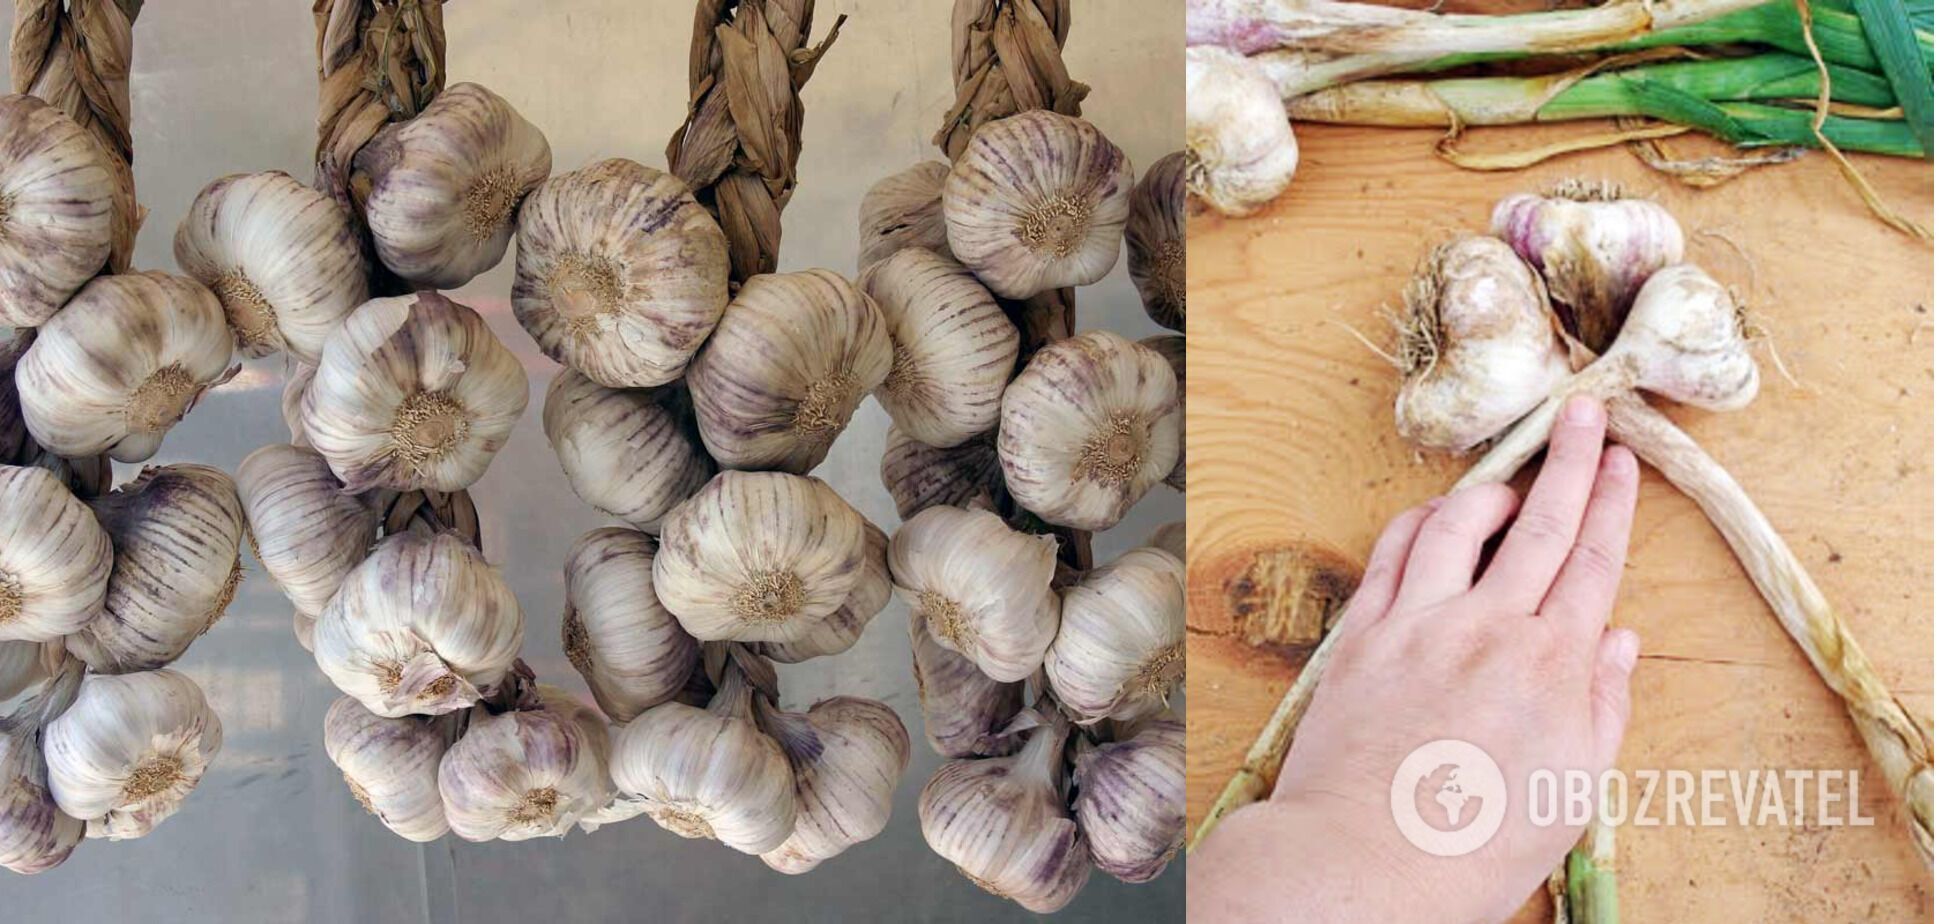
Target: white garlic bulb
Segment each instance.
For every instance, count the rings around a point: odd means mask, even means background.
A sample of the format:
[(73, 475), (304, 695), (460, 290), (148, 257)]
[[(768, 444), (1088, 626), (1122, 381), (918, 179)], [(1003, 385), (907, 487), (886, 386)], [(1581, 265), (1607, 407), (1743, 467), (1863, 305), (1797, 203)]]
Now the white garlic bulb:
[(796, 807), (794, 832), (780, 846), (761, 855), (765, 863), (782, 872), (799, 875), (856, 844), (877, 836), (889, 821), (899, 780), (909, 762), (910, 738), (896, 712), (879, 701), (842, 696), (820, 701), (803, 714), (782, 712), (761, 701), (757, 708), (759, 726), (781, 744), (795, 772)]
[(610, 159), (543, 181), (520, 207), (512, 304), (515, 315), (549, 357), (609, 388), (651, 387), (677, 380), (720, 317), (728, 300), (728, 242), (710, 214), (697, 203), (682, 180), (626, 159)]
[(47, 724), (43, 736), (50, 788), (62, 811), (87, 823), (87, 836), (117, 840), (144, 836), (179, 808), (222, 745), (222, 725), (198, 686), (185, 675), (167, 669), (119, 675), (89, 675), (83, 680), (76, 700), (65, 712)]
[(994, 508), (998, 498), (1005, 496), (1005, 483), (995, 444), (987, 438), (975, 439), (948, 449), (931, 447), (906, 435), (894, 425), (888, 431), (880, 467), (881, 481), (893, 499), (901, 519), (909, 519), (918, 512), (931, 506), (944, 505), (974, 508)]
[(342, 774), (355, 800), (396, 834), (408, 840), (421, 843), (435, 840), (447, 833), (448, 825), (439, 789), (439, 765), (448, 748), (447, 733), (441, 722), (417, 716), (389, 718), (372, 714), (351, 696), (337, 699), (326, 714), (324, 742), (327, 755)]
[(369, 188), (362, 207), (380, 260), (394, 273), (418, 287), (453, 290), (499, 263), (514, 232), (515, 211), (523, 198), (549, 175), (552, 165), (550, 148), (543, 134), (500, 97), (475, 83), (447, 85), (414, 119), (383, 128), (353, 159), (353, 186)]
[[(1152, 350), (1166, 359), (1175, 375), (1177, 401), (1182, 411), (1185, 431), (1186, 412), (1187, 338), (1181, 335), (1158, 335), (1141, 340), (1140, 344)], [(1163, 482), (1179, 491), (1186, 491), (1187, 452), (1184, 432), (1174, 468)]]
[[(66, 860), (84, 836), (84, 823), (60, 810), (48, 787), (47, 765), (38, 739), (46, 717), (68, 706), (81, 678), (78, 665), (41, 689), (0, 721), (0, 866), (21, 874), (33, 874), (52, 869)], [(27, 643), (5, 643), (34, 649), (30, 663), (39, 664), (38, 646)]]
[(941, 506), (926, 509), (900, 526), (890, 545), (889, 563), (897, 593), (926, 621), (931, 634), (940, 644), (971, 659), (987, 675), (998, 681), (1020, 681), (1037, 671), (1059, 627), (1060, 607), (1051, 587), (1057, 556), (1057, 539), (1016, 532), (994, 513)]
[(1165, 710), (1169, 696), (1185, 677), (1186, 604), (1184, 563), (1156, 548), (1138, 548), (1087, 574), (1076, 584), (1062, 591), (1061, 624), (1044, 662), (1048, 681), (1063, 705), (1086, 725), (1106, 719), (1135, 720)]
[(822, 620), (844, 604), (860, 579), (868, 548), (863, 517), (822, 480), (783, 473), (730, 471), (721, 473), (664, 519), (661, 548), (654, 560), (654, 588), (660, 600), (691, 635), (702, 641), (787, 642), (803, 638)]
[(700, 646), (658, 601), (652, 581), (656, 551), (654, 539), (636, 530), (608, 527), (588, 532), (571, 547), (565, 564), (566, 608), (562, 618), (561, 639), (564, 655), (585, 680), (600, 707), (615, 722), (628, 722), (646, 709), (674, 698), (683, 688), (696, 664)]
[(932, 637), (922, 613), (912, 612), (909, 626), (914, 668), (926, 736), (934, 751), (945, 757), (958, 758), (1002, 756), (1016, 752), (1022, 740), (1007, 727), (1024, 706), (1024, 682), (1002, 682), (991, 679), (970, 660), (944, 646)]
[(1155, 162), (1144, 174), (1132, 193), (1129, 219), (1125, 231), (1128, 273), (1141, 296), (1146, 313), (1157, 324), (1175, 331), (1185, 331), (1186, 298), (1185, 287), (1187, 247), (1185, 222), (1186, 152), (1176, 151)]
[(869, 624), (887, 605), (893, 592), (887, 558), (889, 539), (881, 529), (866, 520), (864, 527), (867, 546), (857, 582), (843, 604), (829, 615), (815, 622), (809, 632), (800, 638), (785, 642), (761, 642), (752, 646), (757, 654), (781, 663), (798, 663), (815, 658), (839, 654), (853, 647)]
[(955, 760), (939, 768), (921, 792), (918, 808), (923, 836), (930, 847), (980, 887), (1044, 915), (1061, 909), (1081, 890), (1092, 870), (1087, 847), (1066, 807), (1062, 757), (1071, 727), (1054, 720), (1033, 730), (1025, 746), (1014, 756), (974, 760)]
[(446, 751), (439, 768), (439, 789), (452, 832), (469, 841), (518, 840), (562, 835), (586, 814), (607, 805), (611, 799), (604, 745), (596, 742), (572, 712), (544, 706), (491, 715), (476, 711), (464, 735)]
[(55, 475), (42, 468), (0, 466), (0, 639), (39, 642), (57, 639), (77, 630), (97, 613), (105, 594), (113, 562), (112, 542), (89, 508), (77, 499)]
[(1130, 883), (1147, 882), (1159, 876), (1184, 843), (1186, 831), (1186, 727), (1180, 720), (1166, 718), (1144, 723), (1132, 737), (1084, 750), (1075, 761), (1074, 774), (1078, 794), (1074, 806), (1075, 816), (1095, 864), (1114, 877)]
[(480, 478), (528, 404), (527, 377), (517, 358), (498, 341), (475, 310), (430, 291), (412, 295), (371, 300), (353, 312), (327, 342), (317, 371), (303, 398), (303, 432), (352, 493), (373, 489), (458, 491)]
[(519, 603), (498, 571), (473, 547), (454, 533), (415, 530), (386, 537), (348, 576), (317, 620), (314, 641), (316, 662), (337, 687), (380, 716), (436, 715), (468, 707), (504, 677), (517, 655), (524, 628)]
[(93, 503), (95, 514), (114, 544), (113, 564), (102, 611), (66, 640), (66, 648), (100, 674), (157, 669), (175, 660), (227, 610), (242, 579), (241, 550), (246, 529), (244, 513), (234, 482), (221, 471), (204, 465), (178, 464), (146, 469), (137, 479)]
[(313, 619), (322, 612), (347, 575), (363, 559), (376, 539), (381, 514), (370, 498), (346, 493), (324, 458), (314, 451), (288, 445), (269, 445), (252, 452), (237, 469), (237, 489), (247, 517), (256, 554), (273, 581), (300, 613)]
[(1050, 523), (1093, 531), (1109, 529), (1154, 485), (1170, 475), (1181, 452), (1183, 420), (1174, 373), (1161, 355), (1106, 330), (1091, 330), (1041, 348), (1005, 392), (997, 446), (1008, 490), (1020, 504)]
[(212, 182), (199, 193), (175, 232), (174, 252), (179, 267), (218, 295), (242, 356), (260, 357), (282, 349), (303, 363), (316, 364), (327, 335), (353, 310), (368, 299), (367, 278), (360, 242), (349, 217), (335, 200), (280, 171), (225, 176)]
[(84, 286), (61, 311), (43, 325), (14, 371), (25, 421), (36, 442), (65, 457), (84, 457), (106, 452), (117, 461), (140, 462), (155, 454), (165, 434), (206, 390), (232, 374), (233, 339), (216, 296), (191, 279), (157, 271), (100, 277)]
[(951, 166), (939, 161), (924, 161), (878, 181), (865, 192), (859, 207), (859, 255), (857, 265), (860, 272), (901, 249), (914, 246), (948, 258), (951, 254), (942, 213), (942, 190)]
[(1245, 217), (1275, 200), (1290, 184), (1299, 164), (1298, 143), (1281, 95), (1274, 82), (1251, 59), (1220, 46), (1198, 46), (1188, 48), (1185, 59), (1186, 96), (1187, 186), (1197, 197), (1229, 217)]
[(11, 93), (0, 99), (0, 190), (0, 222), (6, 229), (0, 244), (0, 327), (33, 327), (45, 322), (106, 264), (112, 245), (112, 217), (116, 182), (106, 149), (60, 109), (32, 96)]
[(893, 350), (882, 314), (871, 299), (842, 277), (825, 269), (750, 277), (727, 308), (718, 327), (691, 364), (688, 377), (701, 436), (711, 455), (726, 468), (779, 470), (804, 475), (821, 462), (863, 398), (877, 388), (892, 370)]
[(1049, 289), (1093, 283), (1104, 277), (1118, 260), (1134, 179), (1127, 158), (1088, 121), (1043, 110), (1032, 110), (981, 125), (950, 172), (943, 189), (943, 211), (952, 253), (996, 294), (1008, 298), (1024, 298)]
[(960, 445), (992, 429), (998, 422), (1001, 396), (1013, 373), (1019, 347), (1019, 331), (972, 273), (950, 259), (919, 248), (906, 248), (865, 269), (857, 282), (883, 312), (893, 347), (893, 364), (874, 393), (900, 430), (929, 445), (945, 448)]
[(658, 531), (662, 518), (678, 504), (694, 494), (715, 473), (715, 464), (691, 427), (683, 419), (678, 394), (673, 387), (649, 391), (606, 388), (571, 369), (563, 369), (550, 383), (543, 410), (543, 427), (574, 492), (590, 505), (646, 531)]
[(641, 803), (647, 815), (664, 828), (686, 838), (713, 838), (738, 851), (759, 855), (779, 848), (794, 831), (796, 807), (795, 774), (780, 744), (756, 727), (750, 697), (757, 695), (733, 669), (706, 710), (671, 701), (649, 710), (624, 726), (615, 736), (611, 772), (617, 787)]

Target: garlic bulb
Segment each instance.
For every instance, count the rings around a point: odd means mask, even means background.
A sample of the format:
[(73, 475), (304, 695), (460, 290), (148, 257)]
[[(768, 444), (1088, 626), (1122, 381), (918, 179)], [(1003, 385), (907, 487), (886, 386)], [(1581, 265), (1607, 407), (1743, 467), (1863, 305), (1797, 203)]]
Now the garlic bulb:
[(464, 735), (446, 751), (439, 768), (439, 789), (453, 833), (470, 841), (502, 840), (513, 841), (564, 834), (585, 814), (607, 805), (611, 795), (603, 744), (597, 743), (571, 712), (546, 706), (491, 715), (476, 711)]
[(184, 272), (212, 290), (222, 302), (239, 351), (244, 357), (260, 357), (282, 349), (303, 363), (316, 364), (327, 335), (368, 298), (366, 271), (358, 237), (347, 214), (335, 200), (279, 171), (230, 175), (213, 181), (198, 194), (175, 232), (174, 254)]
[(520, 209), (512, 305), (515, 315), (549, 357), (609, 388), (658, 386), (677, 379), (720, 318), (728, 299), (728, 256), (725, 235), (679, 179), (626, 159), (610, 159), (543, 181)]
[(324, 742), (327, 755), (343, 775), (354, 799), (395, 833), (408, 840), (421, 843), (436, 840), (447, 832), (448, 825), (439, 790), (439, 765), (448, 748), (446, 732), (439, 722), (416, 716), (390, 718), (374, 715), (351, 696), (337, 698), (326, 715)]
[(972, 274), (948, 258), (917, 248), (906, 248), (865, 269), (857, 282), (882, 310), (893, 346), (893, 365), (874, 393), (900, 430), (929, 445), (946, 448), (962, 444), (993, 428), (998, 422), (1001, 396), (1013, 373), (1019, 347), (1019, 331)]
[(984, 673), (998, 681), (1020, 681), (1037, 671), (1059, 627), (1060, 605), (1050, 586), (1056, 562), (1057, 542), (1053, 537), (1016, 532), (994, 513), (940, 506), (922, 511), (899, 528), (890, 545), (889, 563), (897, 593), (927, 622), (931, 636), (944, 646), (971, 659)]
[(1405, 292), (1406, 316), (1400, 323), (1398, 357), (1404, 377), (1395, 405), (1397, 431), (1410, 443), (1427, 449), (1464, 452), (1491, 438), (1532, 409), (1572, 373), (1553, 329), (1545, 291), (1536, 273), (1505, 243), (1490, 237), (1463, 235), (1434, 249)]
[(370, 498), (346, 493), (324, 458), (314, 451), (287, 445), (269, 445), (252, 452), (237, 469), (237, 490), (247, 517), (256, 554), (273, 581), (299, 612), (312, 618), (321, 613), (351, 570), (362, 561), (376, 539), (381, 514)]
[(990, 439), (974, 439), (952, 449), (936, 449), (906, 435), (894, 425), (888, 432), (880, 470), (881, 481), (892, 497), (901, 519), (909, 519), (922, 509), (938, 505), (991, 509), (1005, 492), (1004, 475), (1000, 465), (996, 447)]
[(44, 323), (104, 266), (112, 247), (111, 220), (115, 187), (109, 155), (103, 146), (63, 112), (34, 96), (11, 94), (0, 98), (0, 175), (0, 259), (0, 327), (33, 327)]
[(1024, 298), (1049, 289), (1093, 283), (1106, 275), (1118, 260), (1122, 234), (1129, 215), (1129, 195), (1134, 183), (1131, 167), (1123, 153), (1087, 121), (1038, 109), (986, 123), (977, 130), (945, 181), (942, 204), (951, 251), (996, 294), (1008, 298)]
[(1260, 69), (1246, 58), (1222, 47), (1191, 47), (1186, 52), (1187, 190), (1231, 218), (1249, 215), (1275, 199), (1290, 185), (1298, 164), (1298, 144), (1278, 88)]
[(1063, 705), (1085, 725), (1106, 719), (1135, 720), (1165, 710), (1169, 695), (1185, 677), (1186, 602), (1184, 564), (1174, 556), (1155, 548), (1138, 548), (1093, 571), (1063, 591), (1059, 630), (1047, 653), (1045, 667), (1049, 683)]
[(822, 480), (783, 473), (730, 472), (721, 473), (664, 519), (661, 551), (654, 557), (654, 588), (661, 602), (691, 635), (702, 641), (787, 642), (805, 638), (819, 622), (843, 605), (860, 579), (868, 549), (863, 518)]
[(924, 616), (913, 611), (909, 626), (914, 668), (926, 736), (934, 751), (945, 757), (958, 758), (1003, 756), (1015, 752), (1021, 744), (1020, 738), (1006, 728), (1023, 707), (1024, 684), (1020, 682), (1001, 683), (986, 676), (972, 661), (938, 643), (930, 634)]
[(303, 396), (303, 432), (351, 492), (373, 489), (458, 491), (480, 478), (528, 404), (527, 377), (517, 358), (493, 337), (484, 320), (472, 309), (431, 291), (370, 301), (353, 312), (327, 342), (316, 375)]
[(165, 434), (208, 388), (227, 379), (234, 342), (217, 298), (194, 280), (157, 271), (100, 277), (82, 288), (64, 309), (43, 325), (14, 371), (25, 421), (36, 442), (70, 459), (106, 452), (117, 461), (140, 462), (155, 454)]
[(304, 432), (302, 421), (302, 409), (304, 394), (316, 373), (316, 366), (307, 363), (291, 362), (287, 368), (285, 384), (281, 397), (281, 413), (291, 436), (291, 445), (306, 449), (310, 449), (310, 443)]
[(437, 715), (467, 707), (502, 679), (516, 658), (524, 629), (519, 603), (498, 571), (477, 550), (454, 533), (415, 531), (388, 536), (349, 575), (317, 620), (314, 642), (316, 662), (337, 687), (380, 716)]
[(1622, 197), (1616, 186), (1567, 180), (1546, 196), (1518, 194), (1499, 201), (1492, 213), (1492, 230), (1530, 264), (1540, 270), (1566, 330), (1597, 354), (1605, 351), (1622, 325), (1640, 287), (1660, 268), (1682, 262), (1685, 239), (1677, 221), (1664, 208), (1650, 201)]
[(613, 389), (601, 386), (572, 369), (563, 369), (550, 384), (543, 409), (543, 427), (575, 494), (592, 506), (646, 531), (657, 531), (665, 514), (693, 494), (714, 475), (715, 465), (691, 428), (682, 419), (678, 395), (672, 387), (650, 391)]
[(711, 455), (726, 468), (780, 470), (803, 475), (820, 463), (862, 399), (880, 385), (892, 369), (893, 349), (882, 315), (870, 298), (832, 271), (816, 269), (796, 273), (760, 275), (748, 280), (724, 313), (716, 331), (693, 361), (688, 376), (701, 436)]
[(1042, 914), (1060, 910), (1081, 890), (1092, 870), (1086, 845), (1066, 807), (1062, 757), (1071, 728), (1057, 719), (1033, 729), (1025, 746), (1013, 757), (950, 761), (935, 773), (920, 794), (918, 809), (923, 836), (930, 847), (981, 888)]
[[(1185, 430), (1186, 411), (1187, 337), (1179, 335), (1158, 335), (1141, 340), (1140, 344), (1152, 350), (1166, 359), (1175, 375), (1177, 401), (1182, 410)], [(1163, 482), (1179, 491), (1186, 491), (1187, 457), (1184, 432), (1174, 468)]]
[(859, 254), (857, 266), (861, 272), (880, 260), (908, 247), (919, 247), (941, 256), (951, 256), (942, 211), (942, 190), (951, 166), (937, 161), (924, 161), (876, 182), (865, 194), (859, 207)]
[(1629, 367), (1628, 377), (1638, 386), (1685, 404), (1717, 412), (1736, 410), (1751, 402), (1759, 390), (1759, 368), (1748, 348), (1743, 310), (1727, 290), (1694, 264), (1676, 264), (1654, 273), (1640, 289), (1626, 320), (1608, 352)]
[(1177, 383), (1167, 360), (1155, 352), (1105, 330), (1091, 330), (1041, 348), (1005, 392), (997, 446), (1008, 490), (1019, 503), (1049, 523), (1096, 531), (1111, 528), (1154, 485), (1170, 475), (1181, 453), (1183, 422)]
[(1177, 150), (1152, 164), (1134, 189), (1126, 232), (1128, 271), (1150, 318), (1157, 324), (1175, 331), (1185, 331), (1186, 229), (1185, 225), (1186, 153)]
[(881, 832), (890, 818), (898, 782), (909, 762), (910, 736), (893, 709), (878, 701), (842, 696), (820, 701), (803, 714), (781, 712), (760, 701), (756, 709), (761, 728), (780, 743), (795, 772), (796, 806), (794, 831), (780, 846), (761, 855), (765, 863), (786, 874), (800, 874)]
[(241, 551), (246, 528), (243, 508), (229, 475), (204, 465), (178, 464), (146, 469), (137, 479), (95, 502), (94, 511), (113, 544), (113, 563), (102, 611), (66, 640), (66, 647), (97, 673), (118, 673), (159, 668), (175, 660), (227, 610), (243, 577)]
[(565, 566), (566, 608), (562, 619), (561, 642), (566, 657), (587, 683), (601, 709), (615, 722), (627, 722), (648, 708), (670, 700), (682, 690), (696, 664), (699, 645), (658, 601), (653, 584), (655, 541), (636, 530), (609, 527), (595, 530), (581, 537), (569, 551)]
[(112, 542), (89, 508), (74, 497), (56, 476), (41, 468), (0, 466), (0, 640), (49, 641), (76, 631), (94, 616), (103, 601), (113, 562)]
[(500, 97), (475, 83), (447, 85), (414, 119), (383, 128), (353, 159), (353, 187), (369, 188), (362, 207), (380, 260), (393, 272), (419, 288), (454, 289), (499, 263), (513, 234), (516, 207), (551, 172), (551, 151), (544, 136)]
[(889, 539), (881, 529), (866, 520), (864, 524), (866, 548), (857, 583), (842, 605), (828, 616), (815, 622), (809, 632), (801, 638), (785, 642), (762, 642), (751, 646), (756, 653), (771, 660), (783, 663), (798, 663), (816, 658), (839, 654), (853, 647), (869, 624), (887, 605), (892, 595), (892, 585), (887, 559)]
[(1187, 558), (1186, 543), (1187, 538), (1185, 521), (1175, 521), (1157, 528), (1146, 540), (1143, 545), (1164, 551), (1185, 562)]
[[(46, 718), (68, 707), (82, 677), (78, 666), (69, 661), (70, 669), (41, 689), (4, 718), (0, 718), (0, 866), (24, 875), (44, 872), (63, 863), (84, 836), (85, 825), (59, 809), (48, 787), (48, 770), (38, 737)], [(6, 643), (0, 647), (24, 646), (33, 653), (28, 663), (39, 665), (38, 646), (30, 643)]]
[(1147, 882), (1159, 876), (1184, 843), (1186, 830), (1186, 727), (1181, 721), (1168, 718), (1145, 723), (1132, 737), (1082, 751), (1075, 762), (1074, 775), (1078, 793), (1073, 810), (1096, 867), (1129, 883)]
[(780, 744), (759, 729), (753, 719), (751, 697), (757, 695), (733, 669), (706, 710), (671, 701), (652, 708), (624, 726), (615, 736), (611, 771), (615, 785), (645, 806), (645, 813), (662, 827), (686, 838), (711, 838), (741, 852), (759, 855), (779, 848), (794, 831), (796, 809), (795, 774)]
[(119, 675), (88, 675), (72, 705), (45, 727), (42, 744), (47, 760), (50, 789), (62, 811), (87, 823), (87, 836), (117, 840), (144, 836), (178, 809), (222, 745), (222, 725), (198, 686), (185, 675), (167, 669)]

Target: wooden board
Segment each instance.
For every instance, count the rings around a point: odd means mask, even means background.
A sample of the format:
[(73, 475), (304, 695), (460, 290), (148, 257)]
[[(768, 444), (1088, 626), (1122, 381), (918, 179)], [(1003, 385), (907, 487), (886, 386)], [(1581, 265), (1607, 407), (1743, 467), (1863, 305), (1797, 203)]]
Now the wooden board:
[[(1241, 610), (1261, 607), (1261, 593), (1237, 594), (1235, 578), (1289, 550), (1324, 549), (1358, 562), (1393, 513), (1443, 491), (1464, 468), (1463, 460), (1417, 457), (1390, 427), (1396, 374), (1345, 328), (1388, 344), (1381, 308), (1394, 305), (1420, 254), (1457, 231), (1485, 232), (1494, 201), (1571, 176), (1615, 180), (1666, 205), (1689, 231), (1689, 256), (1742, 293), (1799, 386), (1764, 359), (1765, 388), (1752, 407), (1728, 416), (1674, 410), (1674, 417), (1741, 480), (1843, 613), (1886, 681), (1920, 715), (1932, 710), (1932, 248), (1875, 222), (1825, 155), (1759, 170), (1711, 190), (1693, 191), (1652, 173), (1621, 150), (1574, 156), (1515, 173), (1462, 172), (1433, 156), (1437, 133), (1298, 125), (1303, 157), (1295, 187), (1266, 212), (1240, 221), (1205, 213), (1192, 219), (1189, 282), (1190, 819), (1198, 822), (1302, 662), (1296, 651), (1241, 641)], [(1620, 760), (1621, 768), (1864, 768), (1866, 811), (1880, 822), (1871, 828), (1622, 828), (1618, 845), (1624, 912), (1630, 921), (1930, 920), (1930, 877), (1895, 824), (1895, 806), (1843, 711), (1777, 624), (1711, 526), (1692, 504), (1651, 473), (1644, 483), (1617, 622), (1641, 633), (1645, 649), (1634, 679), (1634, 717)], [(1862, 158), (1859, 165), (1891, 205), (1929, 223), (1933, 187), (1929, 164)], [(1477, 133), (1472, 144), (1501, 147), (1554, 139), (1582, 126)], [(1683, 150), (1716, 153), (1706, 141), (1680, 139)]]

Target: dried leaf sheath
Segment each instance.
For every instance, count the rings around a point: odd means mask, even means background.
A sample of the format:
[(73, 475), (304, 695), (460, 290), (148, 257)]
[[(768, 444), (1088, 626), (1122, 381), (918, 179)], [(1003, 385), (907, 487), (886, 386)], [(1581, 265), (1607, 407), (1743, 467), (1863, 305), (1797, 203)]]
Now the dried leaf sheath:
[(316, 24), (319, 95), (316, 151), (318, 187), (349, 204), (347, 185), (353, 156), (387, 123), (413, 118), (445, 85), (445, 38), (442, 0), (314, 0), (313, 9)]
[(1070, 0), (956, 0), (952, 18), (953, 65), (958, 92), (933, 143), (955, 161), (975, 131), (986, 122), (1034, 109), (1045, 109), (1069, 116), (1079, 116), (1079, 105), (1091, 88), (1070, 79), (1060, 55), (1071, 23)]

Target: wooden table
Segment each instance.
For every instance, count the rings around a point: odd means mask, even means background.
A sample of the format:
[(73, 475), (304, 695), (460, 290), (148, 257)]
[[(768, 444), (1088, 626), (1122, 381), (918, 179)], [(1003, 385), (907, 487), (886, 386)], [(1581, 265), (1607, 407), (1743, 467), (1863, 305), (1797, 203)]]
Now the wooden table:
[[(1447, 489), (1466, 462), (1416, 455), (1390, 426), (1397, 374), (1345, 328), (1388, 345), (1384, 319), (1423, 252), (1458, 231), (1487, 232), (1491, 204), (1511, 192), (1541, 189), (1566, 176), (1614, 180), (1669, 207), (1689, 232), (1688, 256), (1740, 291), (1797, 384), (1792, 386), (1765, 355), (1763, 394), (1732, 416), (1672, 410), (1674, 418), (1740, 479), (1838, 607), (1888, 683), (1916, 713), (1932, 711), (1932, 457), (1933, 361), (1932, 249), (1874, 220), (1825, 155), (1762, 169), (1710, 190), (1691, 190), (1653, 173), (1619, 149), (1564, 158), (1516, 173), (1462, 172), (1432, 154), (1438, 133), (1303, 125), (1297, 184), (1271, 208), (1247, 220), (1204, 214), (1191, 220), (1189, 425), (1190, 691), (1189, 798), (1193, 828), (1302, 664), (1302, 653), (1269, 639), (1249, 645), (1242, 626), (1292, 602), (1276, 568), (1314, 553), (1347, 558), (1348, 579), (1391, 514)], [(1864, 804), (1877, 827), (1621, 828), (1618, 847), (1624, 912), (1631, 921), (1930, 920), (1930, 877), (1896, 824), (1896, 807), (1841, 707), (1778, 625), (1702, 513), (1653, 473), (1644, 478), (1625, 584), (1614, 618), (1644, 638), (1621, 768), (1862, 768)], [(1931, 221), (1931, 165), (1861, 157), (1858, 164), (1894, 208)], [(1585, 128), (1556, 126), (1481, 133), (1473, 145), (1521, 146)], [(1678, 139), (1688, 151), (1710, 147), (1705, 141)], [(1537, 898), (1520, 919), (1540, 919)]]

